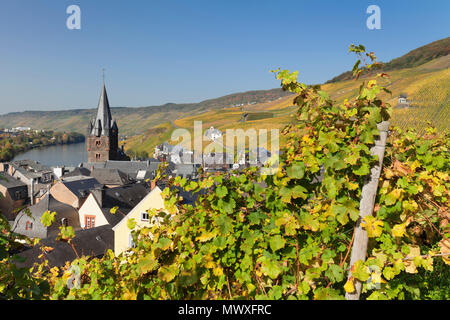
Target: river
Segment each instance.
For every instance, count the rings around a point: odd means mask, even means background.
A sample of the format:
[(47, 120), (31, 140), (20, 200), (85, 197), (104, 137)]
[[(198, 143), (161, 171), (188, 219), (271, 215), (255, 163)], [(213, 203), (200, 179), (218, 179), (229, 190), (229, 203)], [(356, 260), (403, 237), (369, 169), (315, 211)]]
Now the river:
[(14, 157), (13, 161), (18, 160), (23, 160), (28, 159), (37, 161), (42, 164), (50, 167), (61, 166), (77, 166), (81, 163), (87, 161), (87, 154), (85, 142), (81, 142), (83, 143), (79, 143), (60, 145), (55, 145), (42, 148), (32, 149), (18, 155)]

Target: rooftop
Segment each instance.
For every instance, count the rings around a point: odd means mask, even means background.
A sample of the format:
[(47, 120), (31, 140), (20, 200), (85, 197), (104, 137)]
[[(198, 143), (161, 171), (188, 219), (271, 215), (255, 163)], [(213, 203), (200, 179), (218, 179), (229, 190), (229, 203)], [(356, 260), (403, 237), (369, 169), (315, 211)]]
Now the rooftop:
[(67, 180), (63, 180), (62, 183), (74, 194), (79, 198), (81, 198), (87, 196), (86, 192), (90, 191), (90, 190), (94, 189), (95, 186), (99, 184), (99, 183), (95, 178), (89, 177), (82, 177), (82, 179), (74, 179), (76, 178), (81, 178), (79, 177), (72, 177), (73, 179)]
[(0, 185), (1, 185), (9, 189), (10, 188), (22, 187), (27, 186), (27, 185), (22, 182), (21, 181), (14, 178), (8, 174), (4, 173), (0, 173)]
[[(75, 232), (75, 237), (72, 242), (79, 256), (84, 256), (99, 257), (106, 253), (108, 249), (114, 250), (114, 233), (112, 230), (110, 224), (98, 227), (84, 230), (79, 230)], [(57, 266), (63, 266), (66, 261), (73, 261), (78, 257), (69, 243), (62, 241), (58, 241), (53, 238), (49, 238), (40, 241), (40, 243), (34, 247), (20, 253), (17, 255), (27, 260), (15, 264), (19, 267), (31, 267), (34, 263), (38, 263), (42, 261), (37, 257), (42, 253), (41, 248), (43, 246), (53, 248), (44, 254), (49, 262), (50, 267)]]
[(117, 169), (103, 168), (94, 168), (91, 172), (91, 176), (93, 177), (102, 184), (107, 185), (123, 185), (130, 184), (133, 180), (129, 178), (129, 176), (123, 172)]

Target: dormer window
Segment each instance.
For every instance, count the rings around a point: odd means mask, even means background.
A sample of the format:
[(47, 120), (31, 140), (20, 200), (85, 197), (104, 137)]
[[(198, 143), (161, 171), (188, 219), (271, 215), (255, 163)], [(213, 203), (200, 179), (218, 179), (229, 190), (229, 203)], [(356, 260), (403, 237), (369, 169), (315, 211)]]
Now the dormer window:
[(33, 223), (29, 221), (27, 221), (26, 224), (26, 229), (27, 231), (32, 229), (33, 225)]
[(142, 214), (141, 212), (141, 221), (146, 222), (150, 221), (149, 220), (149, 214), (147, 212), (143, 212)]

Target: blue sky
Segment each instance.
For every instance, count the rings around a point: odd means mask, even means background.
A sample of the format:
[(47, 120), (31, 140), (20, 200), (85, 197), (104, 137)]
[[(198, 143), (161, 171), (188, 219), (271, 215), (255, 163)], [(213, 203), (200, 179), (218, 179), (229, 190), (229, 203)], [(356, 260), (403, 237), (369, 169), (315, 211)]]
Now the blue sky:
[[(0, 8), (0, 114), (28, 110), (55, 110), (96, 107), (102, 83), (101, 70), (106, 67), (106, 82), (112, 107), (160, 105), (169, 102), (195, 102), (236, 92), (279, 87), (279, 83), (268, 71), (278, 68), (299, 70), (301, 81), (308, 83), (321, 83), (352, 67), (355, 60), (348, 52), (348, 45), (362, 43), (384, 62), (425, 44), (450, 36), (450, 0), (419, 1), (407, 0), (387, 1), (373, 0), (319, 1), (286, 0), (282, 1), (250, 0), (128, 0), (1, 0)], [(81, 30), (68, 30), (66, 26), (66, 8), (73, 3), (81, 7)], [(370, 30), (366, 28), (367, 8), (371, 3), (381, 7), (381, 30)]]

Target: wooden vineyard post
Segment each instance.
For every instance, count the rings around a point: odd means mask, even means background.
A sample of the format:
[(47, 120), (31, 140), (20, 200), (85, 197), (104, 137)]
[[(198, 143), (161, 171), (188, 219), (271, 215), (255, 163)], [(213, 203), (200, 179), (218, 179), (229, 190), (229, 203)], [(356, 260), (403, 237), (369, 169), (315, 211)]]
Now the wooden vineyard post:
[[(378, 185), (378, 181), (381, 173), (385, 149), (389, 126), (389, 121), (384, 121), (377, 125), (380, 134), (374, 145), (371, 149), (371, 153), (378, 156), (379, 163), (373, 167), (362, 189), (359, 216), (356, 227), (350, 262), (350, 267), (352, 267), (356, 261), (360, 260), (365, 261), (367, 252), (368, 240), (367, 232), (361, 227), (362, 219), (368, 215), (372, 215), (373, 212)], [(351, 293), (346, 293), (346, 300), (359, 300), (362, 286), (361, 282), (355, 279), (355, 291)], [(349, 280), (352, 275), (351, 270), (349, 273)]]

